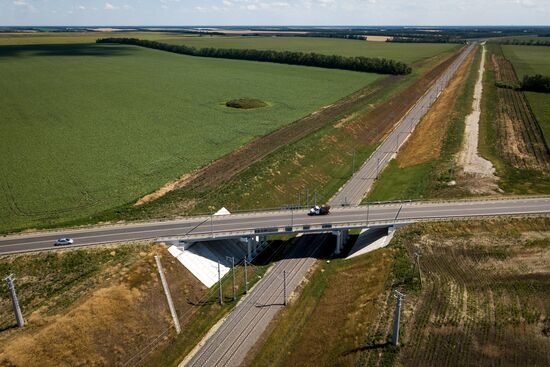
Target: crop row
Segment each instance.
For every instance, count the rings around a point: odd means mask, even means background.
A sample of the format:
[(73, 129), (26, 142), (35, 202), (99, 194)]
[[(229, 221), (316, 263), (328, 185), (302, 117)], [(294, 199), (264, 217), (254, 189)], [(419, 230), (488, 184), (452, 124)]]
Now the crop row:
[[(497, 128), (498, 148), (501, 156), (515, 168), (546, 170), (550, 168), (550, 154), (544, 140), (540, 127), (535, 118), (523, 93), (516, 90), (505, 88), (498, 88), (497, 94), (498, 100)], [(493, 60), (495, 67), (497, 83), (501, 83), (509, 85), (517, 85), (518, 81), (511, 63), (503, 57), (499, 48)]]

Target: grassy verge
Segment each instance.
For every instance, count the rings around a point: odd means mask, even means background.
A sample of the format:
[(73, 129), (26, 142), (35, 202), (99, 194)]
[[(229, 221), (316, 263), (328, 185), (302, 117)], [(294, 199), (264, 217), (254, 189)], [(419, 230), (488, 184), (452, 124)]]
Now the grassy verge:
[(300, 296), (279, 314), (269, 335), (259, 348), (254, 351), (255, 355), (248, 364), (254, 366), (284, 366), (355, 365), (362, 340), (361, 336), (365, 334), (376, 312), (378, 295), (386, 284), (392, 258), (392, 251), (386, 249), (348, 261), (340, 259), (318, 263), (316, 269), (309, 279)]
[[(480, 61), (480, 54), (479, 49), (472, 62), (465, 71), (464, 77), (456, 88), (456, 94), (448, 98), (443, 96), (445, 100), (436, 102), (435, 112), (431, 112), (421, 121), (410, 139), (398, 155), (383, 172), (371, 191), (364, 201), (377, 201), (411, 199), (419, 199), (445, 197), (462, 197), (468, 194), (460, 185), (448, 186), (449, 181), (458, 181), (455, 165), (455, 156), (460, 150), (463, 138), (465, 118), (471, 111), (471, 105), (477, 73), (477, 67)], [(427, 119), (438, 122), (434, 125), (434, 129), (443, 129), (440, 136), (435, 138), (428, 131), (424, 131), (423, 124), (430, 123)], [(426, 158), (414, 159), (415, 155), (419, 154), (417, 147), (422, 150), (429, 151)], [(444, 104), (444, 108), (448, 108), (449, 104), (455, 108), (439, 114), (437, 110), (443, 108), (436, 103)], [(440, 147), (436, 147), (438, 138)], [(413, 160), (412, 164), (407, 162)]]

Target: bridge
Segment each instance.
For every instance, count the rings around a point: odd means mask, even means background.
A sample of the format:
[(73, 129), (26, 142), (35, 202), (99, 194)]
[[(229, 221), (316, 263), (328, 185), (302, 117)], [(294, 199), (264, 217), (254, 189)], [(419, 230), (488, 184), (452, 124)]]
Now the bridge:
[(331, 232), (338, 236), (348, 230), (412, 223), (422, 221), (456, 220), (473, 219), (495, 216), (516, 216), (550, 214), (550, 197), (446, 201), (403, 202), (385, 203), (333, 208), (328, 216), (307, 216), (307, 208), (250, 212), (220, 216), (208, 215), (168, 221), (136, 223), (87, 228), (50, 231), (6, 236), (0, 239), (0, 254), (45, 250), (53, 249), (53, 242), (59, 237), (72, 237), (75, 241), (74, 246), (81, 246), (139, 240), (179, 241), (188, 243), (229, 238), (249, 238), (252, 247), (257, 237), (278, 234)]

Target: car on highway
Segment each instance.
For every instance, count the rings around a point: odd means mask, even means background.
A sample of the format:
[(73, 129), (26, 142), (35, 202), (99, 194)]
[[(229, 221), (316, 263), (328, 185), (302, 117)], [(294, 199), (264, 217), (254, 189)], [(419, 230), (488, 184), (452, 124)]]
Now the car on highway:
[(319, 206), (315, 205), (317, 206), (312, 207), (308, 213), (309, 216), (326, 215), (328, 215), (330, 212), (330, 206), (326, 205)]
[(54, 246), (58, 246), (71, 245), (75, 242), (74, 241), (72, 238), (59, 238), (61, 239), (57, 239), (54, 243)]

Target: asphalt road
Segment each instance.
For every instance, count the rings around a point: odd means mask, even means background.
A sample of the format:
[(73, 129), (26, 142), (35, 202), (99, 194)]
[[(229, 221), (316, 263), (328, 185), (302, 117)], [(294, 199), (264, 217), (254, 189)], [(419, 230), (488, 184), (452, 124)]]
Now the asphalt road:
[(36, 233), (7, 236), (0, 239), (0, 254), (51, 249), (55, 240), (61, 237), (70, 237), (74, 239), (77, 246), (148, 239), (156, 239), (160, 237), (181, 237), (185, 239), (195, 239), (253, 234), (255, 230), (265, 228), (276, 228), (283, 230), (287, 227), (291, 227), (295, 230), (302, 230), (304, 225), (313, 227), (331, 224), (335, 227), (354, 224), (361, 225), (383, 223), (410, 221), (501, 215), (550, 214), (550, 197), (537, 198), (446, 202), (421, 202), (374, 205), (336, 208), (327, 216), (307, 216), (307, 209), (299, 210), (280, 210), (221, 216), (191, 217), (180, 220), (161, 222), (131, 224)]
[(455, 74), (458, 69), (475, 47), (473, 44), (467, 46), (443, 74), (433, 84), (428, 90), (407, 113), (377, 149), (352, 177), (329, 202), (330, 206), (352, 205), (356, 205), (360, 204), (364, 196), (368, 192), (379, 175), (394, 157), (399, 149), (406, 141), (412, 133), (414, 129), (445, 87)]
[(287, 298), (298, 286), (314, 262), (314, 254), (329, 238), (325, 235), (299, 237), (285, 255), (283, 259), (276, 263), (256, 285), (251, 292), (235, 308), (219, 328), (193, 356), (188, 356), (185, 361), (181, 363), (180, 367), (187, 366), (191, 367), (200, 366), (240, 366), (251, 348), (252, 348), (275, 315), (284, 305), (283, 282), (283, 271), (286, 272), (286, 280)]

